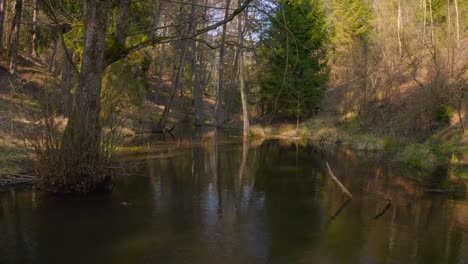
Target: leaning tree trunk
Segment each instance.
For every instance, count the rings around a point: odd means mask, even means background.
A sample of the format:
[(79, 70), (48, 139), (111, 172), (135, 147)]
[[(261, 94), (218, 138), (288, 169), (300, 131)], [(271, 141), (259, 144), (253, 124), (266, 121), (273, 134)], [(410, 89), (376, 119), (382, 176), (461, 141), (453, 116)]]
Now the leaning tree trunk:
[[(218, 78), (218, 82), (215, 107), (216, 123), (217, 126), (220, 127), (222, 126), (224, 121), (223, 118), (223, 93), (224, 71), (224, 65), (225, 47), (225, 43), (227, 27), (227, 23), (224, 23), (222, 29), (222, 33), (220, 46), (219, 61)], [(229, 9), (231, 0), (226, 0), (226, 6), (224, 19), (226, 20), (229, 15)]]
[(18, 49), (20, 33), (20, 26), (22, 9), (23, 1), (21, 0), (16, 0), (15, 7), (15, 12), (14, 17), (12, 23), (11, 37), (10, 52), (11, 59), (10, 64), (10, 72), (11, 74), (15, 74), (16, 72), (18, 60)]
[[(189, 46), (191, 39), (186, 38), (183, 43), (183, 47), (181, 48), (182, 52), (179, 61), (177, 70), (175, 74), (174, 83), (169, 95), (168, 101), (165, 107), (161, 116), (158, 124), (158, 128), (165, 129), (168, 116), (178, 89), (181, 84), (184, 72), (184, 66)], [(188, 27), (184, 34), (185, 35), (189, 35), (192, 31), (193, 24), (194, 20), (192, 19), (194, 14), (194, 9), (195, 4), (192, 1), (192, 9), (191, 16), (188, 23)]]
[(37, 18), (38, 14), (38, 0), (33, 0), (33, 5), (32, 24), (32, 33), (31, 54), (33, 58), (37, 58), (38, 56), (38, 52), (37, 48), (38, 44), (37, 34), (38, 28), (38, 22)]
[(100, 96), (102, 84), (103, 71), (105, 67), (104, 56), (108, 16), (111, 0), (84, 0), (85, 34), (85, 40), (80, 73), (76, 97), (72, 112), (64, 134), (62, 150), (63, 150), (64, 170), (62, 178), (64, 186), (62, 191), (77, 192), (88, 192), (93, 190), (107, 178), (103, 177), (101, 169), (99, 165), (102, 157), (100, 150), (101, 142), (101, 127), (100, 120), (101, 100)]
[(6, 11), (7, 7), (7, 0), (0, 0), (0, 51), (2, 51), (5, 49), (3, 40), (4, 36), (4, 32), (5, 16)]

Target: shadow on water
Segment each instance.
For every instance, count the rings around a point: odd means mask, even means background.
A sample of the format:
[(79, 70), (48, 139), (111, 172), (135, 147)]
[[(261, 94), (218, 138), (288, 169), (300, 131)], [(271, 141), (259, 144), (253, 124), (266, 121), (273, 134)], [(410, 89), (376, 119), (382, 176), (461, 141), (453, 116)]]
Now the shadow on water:
[[(187, 131), (188, 136), (175, 135), (175, 140), (151, 142), (147, 151), (126, 156), (128, 167), (138, 161), (143, 164), (133, 176), (119, 177), (111, 194), (98, 196), (57, 198), (29, 188), (13, 189), (0, 195), (0, 263), (425, 263), (465, 263), (468, 258), (468, 202), (464, 200), (452, 200), (443, 195), (427, 193), (418, 183), (402, 176), (380, 161), (380, 157), (344, 150), (321, 149), (315, 146), (275, 140), (245, 142), (239, 138), (211, 129)], [(330, 179), (324, 166), (328, 161), (334, 173), (353, 195), (353, 199), (344, 204), (341, 191)], [(389, 207), (386, 198), (392, 202)]]

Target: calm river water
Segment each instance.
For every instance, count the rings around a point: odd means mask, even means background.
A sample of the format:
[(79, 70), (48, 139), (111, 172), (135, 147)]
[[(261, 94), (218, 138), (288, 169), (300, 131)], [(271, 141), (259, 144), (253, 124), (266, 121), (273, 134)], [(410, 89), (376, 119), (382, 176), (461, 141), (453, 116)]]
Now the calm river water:
[[(326, 264), (379, 263), (468, 264), (468, 200), (452, 200), (445, 195), (428, 193), (417, 184), (393, 171), (375, 156), (344, 151), (325, 150), (312, 146), (302, 146), (294, 143), (274, 140), (244, 144), (237, 138), (216, 138), (213, 132), (196, 134), (192, 137), (151, 144), (149, 152), (127, 156), (125, 164), (132, 170), (131, 176), (118, 176), (112, 193), (82, 197), (55, 197), (26, 187), (9, 190), (0, 194), (0, 263), (201, 263), (205, 264), (292, 263), (322, 263)], [(344, 197), (327, 174), (324, 161), (328, 161), (335, 174), (353, 194), (353, 199), (343, 206)], [(387, 208), (387, 199), (391, 200), (391, 206)]]

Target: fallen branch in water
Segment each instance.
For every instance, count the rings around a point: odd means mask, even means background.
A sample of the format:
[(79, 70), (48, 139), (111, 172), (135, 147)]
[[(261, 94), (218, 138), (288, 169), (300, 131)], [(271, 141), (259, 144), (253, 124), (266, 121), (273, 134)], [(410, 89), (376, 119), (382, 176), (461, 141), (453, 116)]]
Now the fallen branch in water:
[(387, 203), (385, 207), (373, 218), (376, 219), (377, 219), (384, 215), (388, 210), (391, 206), (391, 200), (385, 196), (385, 195), (381, 193), (376, 193), (380, 196), (385, 200), (387, 201)]
[(36, 177), (28, 175), (24, 175), (12, 174), (9, 173), (7, 174), (0, 175), (0, 188), (8, 188), (12, 187), (16, 185), (25, 184), (32, 184), (36, 182)]
[(338, 179), (333, 173), (327, 161), (326, 163), (328, 170), (329, 174), (335, 183), (339, 186), (343, 193), (347, 195), (350, 198), (348, 199), (352, 199), (352, 195), (349, 191)]
[(341, 205), (330, 218), (329, 221), (333, 221), (343, 210), (348, 204), (351, 200), (351, 198), (348, 198), (344, 200), (344, 201)]
[(390, 199), (382, 193), (378, 192), (372, 192), (364, 188), (361, 188), (362, 190), (378, 196), (384, 200), (386, 201), (386, 205), (378, 214), (374, 216), (374, 219), (377, 219), (384, 215), (388, 210), (391, 206), (392, 204)]

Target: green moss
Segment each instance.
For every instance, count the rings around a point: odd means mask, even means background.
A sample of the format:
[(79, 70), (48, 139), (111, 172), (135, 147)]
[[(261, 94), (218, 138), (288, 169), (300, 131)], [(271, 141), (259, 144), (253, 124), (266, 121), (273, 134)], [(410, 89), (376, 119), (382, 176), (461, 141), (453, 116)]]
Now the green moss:
[(397, 153), (394, 159), (398, 162), (415, 169), (424, 169), (426, 170), (433, 169), (440, 163), (435, 151), (432, 149), (430, 144), (411, 144), (406, 146)]
[(380, 137), (370, 134), (366, 133), (366, 134), (355, 133), (357, 134), (348, 135), (344, 136), (345, 142), (345, 144), (349, 145), (352, 148), (356, 150), (376, 151), (385, 149), (384, 148), (385, 144), (384, 140)]
[(468, 180), (468, 166), (466, 165), (457, 165), (453, 166), (453, 171), (454, 175), (464, 180)]
[(435, 109), (435, 119), (439, 122), (446, 124), (450, 124), (450, 122), (451, 118), (454, 113), (454, 109), (451, 105), (447, 104), (439, 104)]
[(116, 151), (122, 153), (129, 153), (140, 152), (144, 150), (146, 148), (142, 146), (129, 146), (125, 147), (121, 146), (116, 148)]

